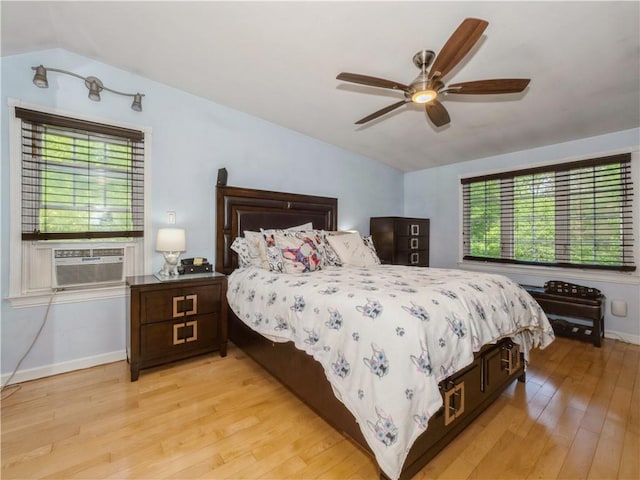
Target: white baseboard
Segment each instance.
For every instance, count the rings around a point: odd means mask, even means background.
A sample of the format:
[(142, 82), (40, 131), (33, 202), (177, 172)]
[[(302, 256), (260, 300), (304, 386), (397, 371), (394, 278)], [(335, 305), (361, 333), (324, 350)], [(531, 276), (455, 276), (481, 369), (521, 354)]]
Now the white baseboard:
[[(11, 380), (9, 384), (14, 384), (45, 377), (77, 370), (88, 368), (99, 365), (116, 362), (117, 361), (126, 360), (126, 350), (122, 350), (74, 360), (18, 371)], [(11, 374), (11, 372), (1, 375), (1, 383), (3, 386)]]
[(606, 338), (623, 341), (624, 342), (633, 344), (640, 345), (640, 336), (627, 333), (607, 330), (605, 329), (604, 337)]

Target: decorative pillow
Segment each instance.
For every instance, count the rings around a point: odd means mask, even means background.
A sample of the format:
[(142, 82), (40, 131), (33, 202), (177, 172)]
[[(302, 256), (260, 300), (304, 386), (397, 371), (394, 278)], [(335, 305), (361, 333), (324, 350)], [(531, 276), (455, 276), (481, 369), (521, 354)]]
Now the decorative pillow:
[(246, 268), (252, 264), (252, 259), (251, 259), (249, 243), (247, 239), (242, 237), (236, 237), (230, 248), (233, 251), (237, 253), (239, 266), (241, 268)]
[(319, 239), (320, 248), (324, 261), (324, 265), (329, 266), (342, 266), (342, 262), (341, 262), (339, 257), (329, 242), (328, 237), (339, 233), (334, 231), (330, 231), (320, 230), (317, 235)]
[(363, 241), (366, 247), (370, 249), (376, 263), (377, 264), (381, 264), (381, 262), (377, 254), (377, 252), (371, 235), (370, 235), (363, 237)]
[(317, 245), (310, 236), (300, 235), (303, 232), (295, 232), (294, 236), (292, 234), (276, 232), (274, 235), (276, 245), (280, 251), (282, 256), (284, 269), (285, 273), (298, 273), (309, 272), (321, 269), (322, 260), (318, 250)]
[(343, 265), (348, 266), (369, 266), (377, 264), (376, 259), (378, 255), (374, 256), (370, 248), (366, 246), (363, 240), (358, 232), (328, 236), (328, 241), (339, 257)]
[(311, 229), (313, 223), (309, 222), (305, 224), (290, 227), (285, 230), (281, 229), (261, 229), (260, 233), (253, 232), (252, 236), (258, 249), (259, 254), (261, 261), (261, 267), (271, 271), (280, 272), (284, 272), (284, 263), (282, 254), (276, 245), (274, 235), (277, 232), (291, 232)]

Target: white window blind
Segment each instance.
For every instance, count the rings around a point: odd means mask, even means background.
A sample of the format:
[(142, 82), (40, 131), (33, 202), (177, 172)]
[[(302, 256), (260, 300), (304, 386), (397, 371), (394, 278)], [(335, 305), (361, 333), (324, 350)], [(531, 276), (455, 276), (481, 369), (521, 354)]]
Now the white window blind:
[(463, 259), (550, 266), (634, 271), (636, 267), (633, 259), (634, 231), (632, 205), (631, 157), (630, 153), (549, 166), (462, 179), (463, 203)]

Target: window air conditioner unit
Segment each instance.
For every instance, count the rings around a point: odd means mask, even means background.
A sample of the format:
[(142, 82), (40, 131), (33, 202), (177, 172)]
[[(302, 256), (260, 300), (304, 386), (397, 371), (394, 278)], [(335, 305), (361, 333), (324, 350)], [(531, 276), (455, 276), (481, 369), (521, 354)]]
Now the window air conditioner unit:
[(124, 248), (84, 248), (62, 249), (54, 248), (52, 252), (53, 267), (52, 272), (52, 288), (63, 288), (89, 286), (120, 282), (124, 282)]

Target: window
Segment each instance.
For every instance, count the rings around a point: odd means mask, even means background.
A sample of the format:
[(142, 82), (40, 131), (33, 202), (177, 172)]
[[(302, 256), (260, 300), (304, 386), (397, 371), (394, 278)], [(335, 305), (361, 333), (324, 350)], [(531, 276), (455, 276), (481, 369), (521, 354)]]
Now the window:
[(548, 266), (634, 271), (631, 163), (630, 153), (549, 166), (462, 179), (463, 209), (463, 255), (465, 260), (474, 260)]
[[(9, 297), (14, 307), (42, 305), (46, 303), (54, 285), (54, 249), (85, 248), (124, 248), (123, 276), (140, 275), (151, 270), (151, 256), (144, 253), (152, 250), (151, 238), (143, 233), (151, 229), (149, 176), (151, 129), (147, 127), (133, 128), (106, 124), (94, 119), (70, 116), (64, 112), (27, 104), (19, 100), (9, 99), (11, 114), (9, 124), (10, 178), (10, 234)], [(123, 283), (117, 282), (110, 284), (85, 285), (81, 288), (66, 288), (58, 293), (56, 302), (69, 302), (118, 297), (125, 294)]]
[(16, 107), (16, 117), (22, 119), (22, 240), (42, 240), (83, 239), (144, 236), (144, 136), (142, 132), (64, 117)]

